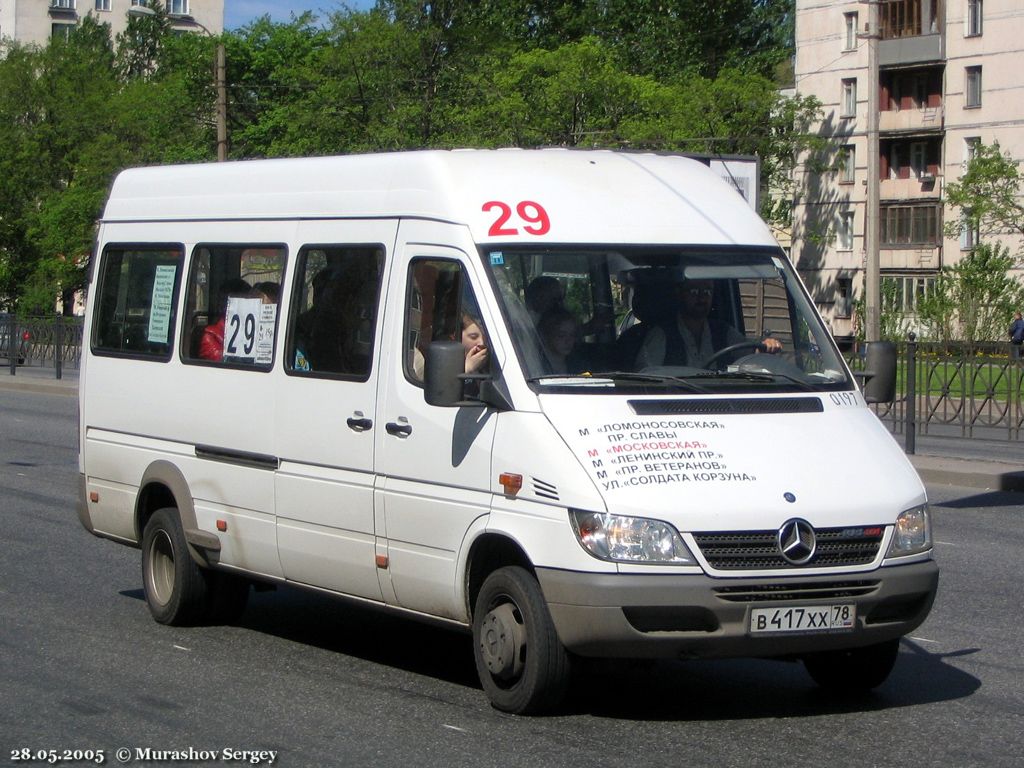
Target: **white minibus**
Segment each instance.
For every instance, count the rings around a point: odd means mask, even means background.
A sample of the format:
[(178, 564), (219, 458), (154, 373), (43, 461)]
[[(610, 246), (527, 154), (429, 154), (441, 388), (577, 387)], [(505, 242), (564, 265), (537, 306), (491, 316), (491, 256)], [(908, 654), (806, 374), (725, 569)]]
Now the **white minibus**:
[(697, 160), (677, 156), (593, 150), (432, 151), (132, 169), (116, 177), (101, 222), (91, 272), (80, 388), (80, 518), (88, 532), (141, 549), (145, 601), (158, 623), (193, 624), (238, 620), (254, 585), (295, 585), (470, 631), (482, 688), (495, 708), (521, 714), (554, 708), (567, 690), (571, 665), (582, 657), (687, 659), (746, 656), (802, 660), (816, 683), (847, 692), (879, 686), (894, 666), (901, 638), (926, 619), (938, 587), (925, 488), (867, 401), (891, 398), (896, 369), (891, 347), (871, 347), (862, 391), (816, 311), (813, 300), (768, 229), (734, 189)]

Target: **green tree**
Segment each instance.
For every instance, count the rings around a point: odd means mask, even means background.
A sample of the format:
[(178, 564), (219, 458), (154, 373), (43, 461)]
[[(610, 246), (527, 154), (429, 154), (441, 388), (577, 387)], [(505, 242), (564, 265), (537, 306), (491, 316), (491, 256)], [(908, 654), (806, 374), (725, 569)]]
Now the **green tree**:
[(1006, 337), (1006, 329), (1013, 311), (1024, 304), (1024, 283), (1010, 272), (1014, 261), (1006, 247), (998, 243), (980, 244), (956, 264), (943, 269), (937, 280), (933, 291), (918, 302), (919, 316), (926, 329), (927, 337), (941, 342), (960, 341), (971, 343), (983, 341), (1003, 341)]
[[(946, 224), (947, 236), (958, 237), (963, 226), (978, 232), (984, 237), (1010, 234), (1024, 237), (1024, 179), (1018, 167), (1019, 163), (1001, 149), (998, 143), (990, 145), (979, 145), (974, 156), (967, 164), (963, 175), (946, 186), (947, 202), (961, 214)], [(1017, 251), (1019, 257), (1024, 257), (1024, 238)]]

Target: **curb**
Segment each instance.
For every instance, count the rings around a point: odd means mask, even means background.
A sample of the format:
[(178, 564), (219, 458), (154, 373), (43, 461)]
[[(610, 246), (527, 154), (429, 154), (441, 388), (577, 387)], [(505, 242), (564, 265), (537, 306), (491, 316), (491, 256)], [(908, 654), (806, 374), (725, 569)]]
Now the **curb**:
[(997, 491), (1024, 491), (1024, 470), (1019, 465), (997, 462), (957, 459), (926, 455), (914, 455), (908, 457), (924, 483), (966, 487)]

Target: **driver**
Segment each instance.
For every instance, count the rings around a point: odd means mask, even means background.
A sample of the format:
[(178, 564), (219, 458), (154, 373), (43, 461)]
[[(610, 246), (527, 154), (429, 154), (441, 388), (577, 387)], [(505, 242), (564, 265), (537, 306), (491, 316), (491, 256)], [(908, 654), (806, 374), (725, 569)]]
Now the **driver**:
[[(671, 365), (701, 366), (719, 351), (735, 344), (752, 343), (732, 326), (722, 321), (709, 318), (714, 296), (714, 282), (710, 280), (689, 280), (677, 285), (678, 312), (674, 322), (654, 325), (646, 334), (636, 360), (636, 371), (652, 366)], [(760, 342), (766, 351), (773, 354), (782, 350), (782, 344), (776, 339), (767, 336)]]

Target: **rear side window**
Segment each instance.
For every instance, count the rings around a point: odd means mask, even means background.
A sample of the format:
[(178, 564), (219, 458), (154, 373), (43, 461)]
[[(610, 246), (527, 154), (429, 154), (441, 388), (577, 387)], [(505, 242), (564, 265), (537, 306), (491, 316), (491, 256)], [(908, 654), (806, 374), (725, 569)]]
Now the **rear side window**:
[(176, 313), (182, 270), (183, 254), (181, 246), (111, 246), (104, 251), (99, 274), (97, 304), (92, 342), (94, 353), (147, 358), (166, 361), (171, 355), (176, 324)]
[(184, 361), (267, 370), (273, 364), (281, 284), (287, 256), (286, 248), (275, 245), (199, 245), (194, 252), (187, 286), (186, 335), (182, 347)]
[(363, 246), (310, 246), (301, 250), (296, 269), (295, 292), (291, 305), (290, 335), (285, 357), (286, 370), (296, 375), (347, 378), (364, 381), (369, 378), (373, 358), (376, 318), (378, 313), (381, 277), (384, 260), (384, 247), (376, 245)]

